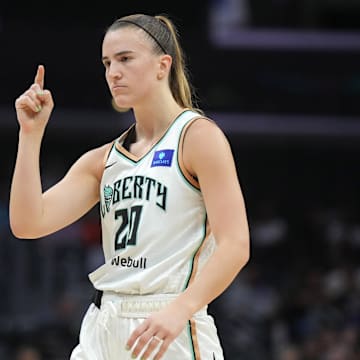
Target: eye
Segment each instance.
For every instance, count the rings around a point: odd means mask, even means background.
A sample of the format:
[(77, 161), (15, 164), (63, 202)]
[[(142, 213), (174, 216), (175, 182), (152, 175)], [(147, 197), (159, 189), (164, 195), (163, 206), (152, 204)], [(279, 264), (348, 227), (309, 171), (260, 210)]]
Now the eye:
[(130, 60), (130, 57), (128, 56), (122, 56), (120, 59), (121, 62), (126, 62)]
[(105, 68), (108, 68), (110, 65), (110, 61), (103, 61), (103, 64)]

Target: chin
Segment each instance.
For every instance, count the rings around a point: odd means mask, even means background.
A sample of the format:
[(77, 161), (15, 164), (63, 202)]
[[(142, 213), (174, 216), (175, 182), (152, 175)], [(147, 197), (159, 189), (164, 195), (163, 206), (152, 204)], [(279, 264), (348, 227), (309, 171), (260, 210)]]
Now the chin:
[(125, 105), (127, 104), (123, 103), (116, 102), (113, 98), (111, 103), (113, 108), (118, 112), (125, 112), (131, 109), (131, 106)]

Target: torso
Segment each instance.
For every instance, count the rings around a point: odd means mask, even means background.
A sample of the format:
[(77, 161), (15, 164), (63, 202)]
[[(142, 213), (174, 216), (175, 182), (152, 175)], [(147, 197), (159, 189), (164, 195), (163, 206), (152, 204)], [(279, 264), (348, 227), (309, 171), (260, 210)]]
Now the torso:
[(198, 268), (212, 252), (214, 243), (207, 221), (207, 217), (202, 195), (195, 180), (190, 177), (182, 162), (181, 145), (184, 129), (200, 115), (187, 109), (172, 124), (162, 138), (147, 152), (141, 156), (136, 156), (122, 145), (126, 134), (116, 141), (109, 152), (100, 186), (100, 213), (102, 224), (102, 236), (105, 264), (89, 275), (95, 287), (101, 290), (111, 290), (126, 294), (175, 293), (182, 291), (196, 275)]

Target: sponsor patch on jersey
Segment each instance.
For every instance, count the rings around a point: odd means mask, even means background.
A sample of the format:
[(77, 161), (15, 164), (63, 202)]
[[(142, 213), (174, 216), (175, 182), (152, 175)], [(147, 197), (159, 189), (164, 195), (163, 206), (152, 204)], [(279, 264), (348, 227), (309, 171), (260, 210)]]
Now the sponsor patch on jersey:
[(151, 165), (151, 167), (161, 166), (165, 166), (170, 167), (172, 163), (172, 161), (174, 150), (170, 149), (163, 149), (165, 150), (160, 150), (155, 152)]

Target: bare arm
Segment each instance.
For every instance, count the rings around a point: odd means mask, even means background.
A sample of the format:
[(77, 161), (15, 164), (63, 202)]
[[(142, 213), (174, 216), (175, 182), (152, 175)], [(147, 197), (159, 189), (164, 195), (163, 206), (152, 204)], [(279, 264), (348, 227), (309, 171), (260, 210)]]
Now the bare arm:
[(98, 186), (102, 169), (103, 159), (107, 146), (93, 150), (83, 155), (70, 169), (63, 179), (44, 193), (42, 189), (39, 161), (41, 144), (45, 128), (53, 108), (51, 93), (43, 89), (44, 81), (44, 68), (39, 66), (34, 82), (27, 91), (16, 100), (16, 108), (18, 120), (20, 127), (18, 148), (10, 195), (10, 225), (14, 235), (20, 238), (38, 238), (56, 231), (75, 221), (93, 207), (98, 200)]
[(210, 225), (216, 241), (217, 247), (213, 255), (205, 265), (198, 277), (194, 281), (177, 300), (183, 306), (188, 309), (190, 316), (204, 306), (208, 304), (223, 292), (230, 284), (249, 259), (249, 232), (245, 205), (230, 147), (226, 138), (220, 129), (214, 124), (206, 120), (197, 120), (189, 129), (184, 141), (184, 160), (190, 172), (197, 176), (204, 199)]
[[(30, 156), (24, 156), (20, 153), (16, 163), (11, 190), (10, 199), (10, 220), (11, 228), (15, 236), (22, 238), (36, 238), (44, 236), (59, 230), (72, 223), (77, 220), (87, 212), (98, 202), (99, 196), (99, 183), (103, 157), (105, 148), (98, 148), (85, 154), (77, 160), (67, 173), (62, 180), (43, 193), (42, 192), (39, 170), (28, 165), (31, 161)], [(22, 180), (27, 178), (27, 182)]]

